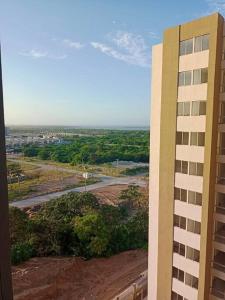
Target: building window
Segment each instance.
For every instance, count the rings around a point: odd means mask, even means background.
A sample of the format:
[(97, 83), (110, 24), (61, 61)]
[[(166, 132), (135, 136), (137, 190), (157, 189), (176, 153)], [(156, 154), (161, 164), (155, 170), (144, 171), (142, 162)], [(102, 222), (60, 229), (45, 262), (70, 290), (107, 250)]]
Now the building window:
[(172, 291), (171, 298), (171, 300), (185, 300), (185, 298), (184, 298), (180, 295)]
[(180, 200), (180, 188), (175, 187), (174, 190), (174, 196), (175, 200)]
[(207, 34), (208, 35), (199, 36), (191, 39), (185, 40), (180, 42), (180, 47), (179, 52), (180, 56), (181, 56), (193, 53), (193, 51), (196, 52), (204, 51), (209, 49), (209, 35)]
[(203, 163), (191, 162), (189, 162), (189, 175), (199, 176), (203, 176)]
[(195, 37), (194, 48), (194, 52), (198, 52), (206, 50), (210, 49), (209, 48), (209, 35), (205, 35), (201, 36)]
[(180, 255), (185, 256), (185, 245), (182, 244), (175, 241), (173, 243), (173, 251), (174, 253), (178, 253)]
[(190, 145), (197, 146), (204, 146), (205, 144), (205, 133), (203, 132), (191, 132), (190, 141)]
[(201, 69), (195, 69), (197, 70), (193, 70), (193, 84), (201, 84)]
[(185, 71), (183, 72), (179, 72), (179, 78), (178, 82), (179, 86), (184, 86), (191, 85), (192, 77), (192, 71)]
[(187, 231), (197, 234), (200, 234), (201, 230), (201, 223), (190, 219), (187, 219)]
[[(172, 270), (172, 274), (173, 278), (175, 278), (182, 282), (185, 282), (185, 284), (192, 287), (193, 288), (198, 289), (198, 278), (194, 276), (189, 274), (190, 273), (183, 273), (185, 272), (173, 266)], [(174, 299), (180, 299), (178, 298), (171, 298)]]
[(194, 191), (187, 191), (187, 190), (175, 187), (174, 190), (174, 198), (175, 200), (179, 200), (183, 202), (189, 202), (187, 203), (192, 204), (201, 206), (202, 204), (202, 194)]
[[(174, 198), (175, 200), (179, 200), (183, 202), (188, 202), (190, 204), (202, 206), (202, 194), (194, 191), (187, 191), (187, 190), (175, 187), (174, 190)], [(225, 197), (224, 198), (225, 200)]]
[(198, 262), (199, 262), (200, 256), (200, 251), (188, 246), (186, 246), (183, 244), (176, 241), (173, 241), (173, 252), (185, 257), (188, 259)]
[(180, 281), (184, 282), (184, 271), (180, 270), (175, 267), (173, 267), (172, 274), (173, 274), (173, 278), (175, 278), (179, 280)]
[(201, 83), (207, 83), (208, 81), (208, 68), (202, 68), (201, 71)]
[(181, 228), (182, 229), (186, 230), (186, 218), (182, 217), (183, 216), (174, 215), (174, 226), (177, 227)]
[(194, 276), (187, 273), (185, 273), (185, 284), (192, 287), (193, 288), (198, 289), (198, 278), (197, 278)]
[(180, 189), (181, 195), (180, 201), (181, 200), (183, 202), (187, 202), (187, 190), (183, 189)]
[[(175, 172), (180, 173), (192, 175), (197, 176), (203, 176), (203, 163), (193, 162), (189, 162), (189, 163), (186, 161), (176, 160), (175, 163)], [(189, 169), (189, 174), (188, 172)]]
[(197, 116), (206, 115), (206, 101), (194, 101), (192, 102), (192, 106), (191, 115), (193, 116)]
[(174, 214), (174, 227), (178, 227), (180, 228), (196, 234), (200, 234), (201, 230), (201, 223), (197, 221), (189, 219), (187, 219), (184, 217)]
[(200, 251), (188, 246), (186, 246), (186, 258), (194, 261), (199, 262), (200, 256)]
[(187, 202), (187, 190), (178, 188), (175, 187), (174, 192), (174, 196), (175, 200), (179, 200), (183, 202)]
[(208, 81), (208, 68), (201, 68), (203, 69), (199, 69), (193, 70), (193, 83), (194, 85), (198, 84), (207, 83)]
[(175, 172), (186, 174), (188, 174), (188, 163), (189, 162), (185, 161), (176, 160), (175, 163)]
[(188, 145), (189, 143), (189, 133), (187, 132), (177, 132), (176, 135), (176, 144), (179, 145)]
[(202, 194), (197, 192), (192, 191), (188, 191), (188, 203), (191, 204), (202, 206)]
[(180, 116), (190, 116), (190, 102), (178, 102), (177, 105), (177, 115)]
[(183, 115), (185, 116), (189, 116), (190, 114), (190, 102), (184, 102), (183, 105)]
[(190, 109), (191, 111), (191, 115), (193, 116), (197, 116), (206, 115), (206, 101), (194, 101), (190, 102), (178, 102), (177, 105), (177, 116), (190, 116)]
[(180, 44), (180, 56), (189, 54), (193, 53), (193, 39), (188, 39), (190, 40), (181, 41)]

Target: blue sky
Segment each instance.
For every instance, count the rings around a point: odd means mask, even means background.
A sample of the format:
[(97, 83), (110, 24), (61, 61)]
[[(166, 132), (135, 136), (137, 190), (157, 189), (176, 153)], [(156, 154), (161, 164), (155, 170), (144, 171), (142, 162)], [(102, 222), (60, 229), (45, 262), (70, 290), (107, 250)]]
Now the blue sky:
[(7, 124), (102, 126), (148, 126), (150, 109), (150, 74), (151, 46), (160, 42), (164, 28), (176, 25), (215, 11), (225, 12), (225, 0), (154, 1), (150, 0), (37, 0), (2, 0), (0, 14), (0, 30), (2, 49), (3, 81), (4, 86), (5, 116)]

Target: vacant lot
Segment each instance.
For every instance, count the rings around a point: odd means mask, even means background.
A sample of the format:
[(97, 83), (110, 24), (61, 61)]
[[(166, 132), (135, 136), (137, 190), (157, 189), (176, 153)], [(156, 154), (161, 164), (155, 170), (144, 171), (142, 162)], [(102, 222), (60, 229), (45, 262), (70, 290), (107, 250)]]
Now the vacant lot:
[[(27, 178), (19, 183), (9, 184), (8, 188), (9, 194), (9, 199), (10, 201), (26, 199), (27, 198), (46, 194), (61, 191), (67, 189), (83, 186), (85, 182), (82, 176), (75, 174), (64, 172), (57, 170), (48, 170), (40, 168), (23, 169), (23, 172)], [(97, 182), (96, 178), (92, 178), (87, 180), (87, 184), (89, 184)], [(28, 167), (33, 167), (32, 165)]]
[(13, 268), (14, 300), (28, 300), (32, 299), (39, 300), (94, 300), (109, 300), (130, 285), (138, 276), (142, 272), (147, 269), (147, 252), (143, 250), (128, 251), (108, 258), (93, 259), (86, 262), (80, 258), (35, 258), (17, 267)]
[[(124, 190), (128, 188), (128, 185), (127, 185), (117, 184), (119, 185), (114, 185), (108, 186), (101, 188), (96, 189), (91, 192), (98, 198), (100, 203), (103, 204), (114, 205), (118, 205), (119, 201), (119, 197), (122, 190)], [(146, 188), (144, 188), (140, 187), (140, 192), (144, 193), (147, 192), (148, 192)]]

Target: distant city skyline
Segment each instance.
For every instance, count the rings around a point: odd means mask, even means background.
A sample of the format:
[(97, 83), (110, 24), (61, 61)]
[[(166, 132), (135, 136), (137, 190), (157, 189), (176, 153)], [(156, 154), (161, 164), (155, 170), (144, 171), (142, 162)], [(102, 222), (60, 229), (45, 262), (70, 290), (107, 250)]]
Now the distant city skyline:
[(3, 0), (0, 13), (0, 28), (2, 51), (2, 60), (6, 125), (51, 125), (88, 127), (99, 126), (104, 127), (123, 126), (142, 127), (149, 126), (150, 97), (151, 47), (159, 42), (164, 28), (176, 25), (215, 11), (219, 11), (223, 14), (225, 10), (225, 1), (209, 0), (182, 2), (172, 1), (166, 2), (161, 0), (156, 2), (144, 0), (137, 3), (126, 0), (122, 1), (80, 0), (75, 1), (69, 0), (64, 3), (58, 0), (52, 1), (17, 0), (7, 1)]

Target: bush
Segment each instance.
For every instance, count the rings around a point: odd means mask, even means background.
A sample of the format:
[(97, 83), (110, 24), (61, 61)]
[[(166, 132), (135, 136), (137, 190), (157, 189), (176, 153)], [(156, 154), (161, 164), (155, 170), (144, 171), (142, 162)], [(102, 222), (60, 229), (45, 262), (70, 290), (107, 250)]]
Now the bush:
[(83, 247), (81, 248), (83, 255), (87, 257), (98, 256), (103, 256), (107, 255), (108, 246), (110, 233), (108, 228), (102, 217), (100, 213), (92, 213), (86, 215), (82, 217), (74, 217), (74, 231), (77, 235)]
[(79, 249), (80, 244), (78, 239), (74, 233), (72, 225), (69, 223), (65, 224), (52, 219), (35, 219), (33, 222), (33, 232), (32, 243), (34, 246), (37, 256), (49, 256), (54, 255), (52, 256), (63, 255), (73, 255), (77, 256), (80, 252), (80, 247)]
[(149, 171), (149, 167), (145, 166), (143, 167), (127, 168), (121, 172), (121, 174), (130, 176), (134, 176), (138, 174), (144, 173), (148, 173)]
[(64, 223), (68, 223), (76, 216), (83, 216), (86, 212), (97, 209), (99, 208), (99, 204), (97, 198), (93, 194), (89, 193), (77, 193), (71, 192), (58, 198), (50, 201), (43, 206), (41, 210), (37, 213), (36, 218), (42, 219), (50, 219)]
[(12, 244), (11, 251), (11, 261), (13, 265), (16, 265), (25, 261), (32, 257), (34, 254), (34, 250), (32, 246), (29, 242), (26, 242), (22, 243), (17, 243), (13, 245)]
[(14, 244), (22, 242), (29, 238), (30, 230), (30, 221), (26, 213), (15, 207), (10, 207), (9, 210), (9, 224), (10, 232), (11, 244)]
[[(131, 212), (123, 207), (118, 207), (107, 205), (99, 205), (97, 198), (92, 193), (68, 193), (68, 194), (53, 200), (44, 205), (40, 211), (31, 219), (23, 212), (16, 208), (10, 208), (10, 226), (12, 250), (12, 263), (17, 264), (28, 259), (34, 255), (41, 256), (72, 255), (86, 257), (86, 258), (108, 256), (123, 251), (133, 249), (146, 247), (148, 240), (148, 214), (146, 209), (137, 208)], [(140, 194), (136, 189), (132, 187), (123, 194), (124, 198), (132, 198)]]

